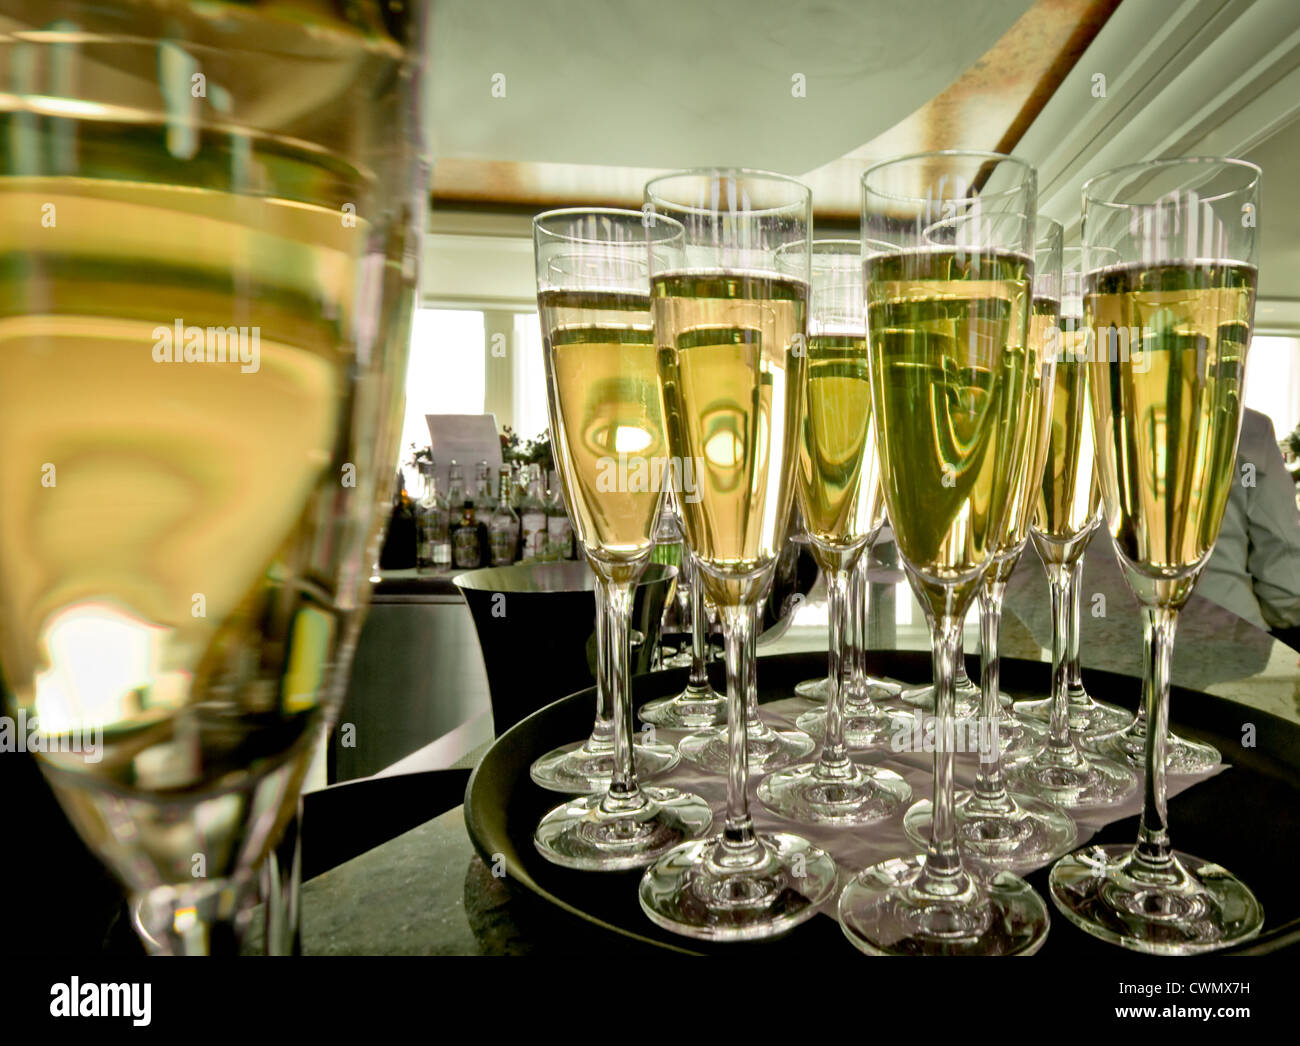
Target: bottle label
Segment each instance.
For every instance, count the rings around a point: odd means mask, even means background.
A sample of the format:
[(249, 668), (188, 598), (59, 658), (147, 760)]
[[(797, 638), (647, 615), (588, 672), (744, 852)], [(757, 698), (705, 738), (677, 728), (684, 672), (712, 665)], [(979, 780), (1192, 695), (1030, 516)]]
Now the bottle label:
[(543, 515), (531, 513), (523, 517), (522, 524), (523, 536), (522, 559), (527, 560), (538, 558), (542, 554), (546, 538), (546, 519)]
[(490, 537), (492, 566), (498, 566), (510, 565), (514, 560), (517, 533), (510, 529), (491, 531)]
[(444, 568), (448, 568), (452, 566), (452, 548), (449, 540), (444, 538), (440, 541), (434, 541), (433, 548), (432, 560), (435, 567)]
[(569, 558), (572, 540), (572, 526), (567, 515), (547, 517), (547, 540), (553, 558)]
[(452, 537), (454, 563), (459, 568), (476, 568), (480, 566), (479, 560), (480, 556), (479, 536), (475, 527), (465, 526), (455, 531)]

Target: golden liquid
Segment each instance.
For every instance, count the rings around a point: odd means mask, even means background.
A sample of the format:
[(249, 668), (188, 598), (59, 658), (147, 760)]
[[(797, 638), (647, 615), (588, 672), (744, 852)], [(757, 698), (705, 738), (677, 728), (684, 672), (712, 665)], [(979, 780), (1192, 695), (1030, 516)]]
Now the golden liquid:
[(936, 599), (946, 586), (972, 585), (1004, 538), (1031, 417), (1026, 408), (1030, 379), (1039, 367), (1026, 337), (1030, 307), (1028, 259), (1014, 255), (989, 253), (960, 255), (934, 251), (881, 256), (866, 262), (867, 319), (873, 397), (885, 507), (902, 555)]
[[(51, 743), (79, 728), (103, 730), (103, 756), (97, 763), (66, 751), (43, 757), (59, 797), (84, 836), (136, 887), (193, 880), (195, 854), (204, 855), (206, 876), (222, 876), (263, 849), (306, 767), (330, 683), (336, 643), (354, 619), (355, 594), (344, 593), (337, 550), (365, 544), (375, 485), (343, 483), (345, 461), (366, 476), (374, 438), (353, 431), (349, 371), (355, 364), (349, 338), (367, 226), (344, 227), (337, 210), (203, 189), (69, 177), (0, 177), (0, 482), (0, 658), (11, 696)], [(160, 362), (177, 318), (187, 327), (249, 327), (241, 346), (252, 356), (251, 327), (259, 330), (255, 362)], [(358, 395), (387, 395), (373, 380), (355, 385)], [(357, 498), (345, 526), (338, 499)], [(57, 223), (40, 225), (47, 203)]]
[(538, 296), (545, 344), (551, 423), (557, 469), (578, 537), (589, 553), (602, 560), (629, 561), (644, 557), (651, 550), (664, 492), (668, 487), (667, 451), (648, 298), (643, 296), (547, 291)]
[[(1084, 305), (1086, 323), (1097, 332), (1097, 345), (1088, 365), (1092, 381), (1098, 470), (1108, 510), (1108, 523), (1120, 554), (1137, 573), (1161, 580), (1196, 574), (1213, 549), (1229, 494), (1242, 413), (1241, 390), (1252, 323), (1257, 275), (1255, 268), (1237, 264), (1194, 263), (1144, 267), (1117, 267), (1092, 274), (1086, 279)], [(1107, 329), (1113, 327), (1140, 330), (1141, 358), (1109, 360)]]
[(1090, 404), (1090, 372), (1085, 360), (1087, 349), (1082, 320), (1077, 317), (1068, 317), (1062, 320), (1062, 330), (1050, 410), (1051, 414), (1047, 456), (1033, 523), (1035, 531), (1054, 542), (1069, 542), (1084, 534), (1092, 525), (1098, 511), (1100, 489), (1096, 479), (1094, 438)]
[(1059, 307), (1057, 302), (1047, 299), (1034, 299), (1031, 304), (1028, 343), (1029, 373), (1024, 410), (1026, 437), (1018, 469), (1019, 478), (1012, 501), (1004, 536), (998, 546), (996, 555), (1009, 555), (1022, 546), (1027, 537), (1030, 521), (1042, 489), (1043, 475), (1049, 448), (1049, 434), (1051, 430), (1051, 399), (1053, 395), (1056, 347), (1059, 327)]
[(680, 273), (657, 276), (652, 282), (651, 298), (669, 443), (673, 454), (688, 463), (697, 487), (696, 494), (679, 499), (687, 543), (704, 564), (707, 592), (720, 605), (734, 605), (758, 593), (764, 570), (776, 559), (788, 531), (795, 486), (793, 474), (800, 436), (800, 415), (806, 370), (804, 353), (794, 351), (796, 336), (806, 336), (807, 284), (761, 273)]
[(817, 543), (834, 549), (853, 548), (880, 527), (882, 507), (879, 485), (879, 462), (871, 423), (872, 407), (865, 334), (824, 333), (810, 336), (807, 345), (807, 388), (798, 463), (800, 505), (808, 532)]

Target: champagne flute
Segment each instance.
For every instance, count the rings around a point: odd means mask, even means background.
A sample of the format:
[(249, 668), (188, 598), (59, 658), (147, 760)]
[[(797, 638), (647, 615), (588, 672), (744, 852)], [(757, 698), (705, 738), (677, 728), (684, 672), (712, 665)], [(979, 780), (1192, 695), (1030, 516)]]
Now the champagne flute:
[[(870, 616), (870, 583), (868, 576), (872, 545), (868, 545), (851, 570), (848, 594), (848, 622), (846, 626), (847, 645), (846, 658), (850, 670), (845, 682), (845, 705), (850, 724), (845, 727), (845, 743), (850, 749), (874, 747), (874, 739), (870, 734), (860, 737), (852, 727), (852, 712), (858, 708), (869, 709), (876, 702), (897, 699), (904, 689), (898, 683), (869, 674), (866, 668), (867, 635)], [(796, 696), (823, 703), (829, 694), (829, 679), (823, 678), (801, 681), (793, 688)], [(819, 713), (804, 720), (808, 725), (802, 727), (817, 736), (824, 722), (823, 714)], [(883, 494), (879, 499), (883, 513)]]
[[(1125, 578), (1144, 609), (1144, 701), (1148, 722), (1143, 807), (1136, 846), (1093, 846), (1061, 859), (1049, 874), (1052, 899), (1067, 918), (1093, 935), (1131, 949), (1158, 954), (1189, 954), (1224, 947), (1257, 935), (1263, 923), (1262, 907), (1248, 888), (1223, 868), (1172, 849), (1167, 828), (1166, 773), (1170, 669), (1177, 617), (1213, 550), (1230, 490), (1242, 413), (1241, 397), (1257, 287), (1255, 219), (1261, 171), (1252, 164), (1234, 159), (1190, 158), (1135, 164), (1102, 173), (1084, 185), (1085, 325), (1095, 336), (1089, 368), (1099, 474), (1107, 520)], [(1101, 266), (1114, 251), (1121, 263)]]
[[(981, 753), (974, 789), (958, 793), (954, 806), (958, 840), (964, 856), (985, 867), (1025, 872), (1070, 850), (1078, 836), (1071, 817), (1048, 802), (1007, 791), (1002, 767), (1003, 755), (1027, 732), (998, 701), (1000, 672), (998, 645), (1004, 590), (1026, 544), (1030, 518), (1038, 498), (1048, 446), (1060, 306), (1062, 226), (1039, 215), (1029, 332), (1030, 358), (1038, 357), (1026, 404), (1029, 438), (1025, 441), (1019, 481), (1012, 504), (1010, 519), (979, 592), (982, 640), (980, 725), (993, 728), (978, 735), (989, 740)], [(924, 846), (932, 831), (932, 804), (924, 799), (909, 810), (903, 824), (912, 841)]]
[(665, 175), (646, 184), (647, 212), (654, 218), (668, 214), (686, 227), (685, 249), (661, 265), (653, 256), (651, 295), (669, 442), (675, 459), (691, 462), (699, 484), (699, 499), (682, 503), (687, 542), (696, 556), (702, 581), (722, 615), (726, 642), (729, 763), (726, 818), (721, 834), (673, 850), (645, 871), (639, 891), (642, 908), (656, 924), (687, 936), (715, 939), (761, 938), (781, 933), (811, 917), (833, 895), (837, 866), (827, 853), (792, 833), (756, 833), (748, 808), (748, 694), (755, 688), (756, 634), (760, 602), (788, 533), (794, 497), (794, 470), (805, 381), (811, 195), (805, 186), (784, 176), (741, 170), (708, 170)]
[[(866, 665), (866, 656), (869, 643), (868, 637), (871, 615), (871, 583), (869, 572), (874, 542), (867, 546), (855, 565), (850, 584), (850, 621), (849, 628), (852, 671), (847, 684), (846, 708), (853, 710), (862, 702), (887, 701), (899, 698), (903, 689), (898, 683), (869, 674)], [(850, 730), (846, 735), (846, 741), (851, 748), (855, 746), (853, 734)], [(883, 527), (883, 492), (880, 497)]]
[[(791, 820), (846, 825), (873, 823), (894, 816), (911, 797), (911, 789), (896, 772), (873, 766), (861, 766), (850, 760), (845, 742), (844, 685), (850, 672), (846, 654), (847, 597), (851, 570), (881, 526), (879, 468), (872, 423), (864, 325), (860, 243), (856, 240), (814, 240), (812, 250), (806, 390), (798, 428), (797, 493), (815, 557), (827, 583), (829, 629), (828, 656), (829, 693), (826, 710), (809, 713), (826, 734), (819, 759), (768, 774), (759, 784), (757, 798), (770, 810)], [(898, 731), (896, 717), (870, 707), (861, 714), (864, 731), (882, 745)]]
[[(1096, 480), (1094, 442), (1088, 403), (1090, 398), (1086, 367), (1074, 358), (1074, 349), (1085, 335), (1082, 320), (1083, 282), (1082, 247), (1064, 247), (1062, 263), (1062, 347), (1068, 350), (1058, 365), (1052, 401), (1048, 456), (1033, 525), (1036, 547), (1042, 539), (1066, 545), (1078, 543), (1078, 556), (1069, 567), (1068, 596), (1067, 664), (1068, 726), (1081, 743), (1090, 746), (1132, 724), (1133, 715), (1119, 707), (1095, 701), (1082, 685), (1080, 666), (1080, 583), (1085, 549), (1100, 522), (1100, 488)], [(1021, 717), (1050, 721), (1053, 702), (1050, 696), (1015, 703), (1014, 712)]]
[[(129, 887), (138, 928), (149, 950), (185, 954), (237, 950), (263, 863), (291, 818), (311, 759), (337, 708), (359, 632), (395, 450), (406, 342), (395, 334), (409, 321), (428, 181), (420, 143), (424, 12), (355, 12), (347, 20), (323, 2), (257, 8), (172, 5), (65, 3), (19, 3), (0, 45), (0, 126), (12, 147), (0, 163), (0, 210), (11, 259), (0, 317), (0, 434), (7, 450), (0, 476), (8, 518), (0, 549), (0, 652), (7, 697), (37, 732), (42, 770), (81, 835)], [(87, 511), (93, 511), (95, 541), (85, 541)]]
[[(708, 617), (704, 605), (704, 593), (693, 558), (683, 539), (679, 585), (684, 584), (688, 587), (688, 599), (691, 610), (691, 637), (690, 670), (687, 685), (682, 692), (673, 696), (651, 701), (642, 706), (638, 714), (641, 720), (658, 727), (674, 729), (696, 729), (714, 726), (725, 721), (726, 711), (725, 699), (713, 690), (707, 672)], [(666, 495), (676, 519), (679, 533), (685, 534), (675, 490)], [(695, 487), (693, 476), (675, 475), (674, 482), (685, 487)], [(694, 490), (687, 490), (681, 496), (693, 496)]]
[(629, 633), (634, 590), (649, 560), (663, 500), (667, 440), (659, 392), (648, 292), (648, 257), (679, 251), (683, 230), (669, 220), (643, 226), (641, 212), (590, 207), (544, 212), (533, 221), (539, 312), (544, 344), (550, 427), (557, 471), (576, 537), (597, 579), (598, 607), (602, 611), (604, 656), (599, 674), (612, 698), (613, 766), (609, 788), (562, 803), (542, 818), (533, 842), (543, 857), (564, 867), (604, 871), (641, 867), (684, 841), (706, 833), (712, 825), (710, 806), (696, 795), (670, 788), (640, 787), (634, 762), (629, 660)]
[[(583, 741), (567, 743), (542, 755), (530, 765), (530, 777), (534, 784), (545, 789), (569, 794), (603, 794), (610, 788), (615, 773), (615, 732), (610, 685), (610, 652), (607, 633), (608, 611), (603, 588), (598, 584), (595, 591), (597, 668), (595, 681), (596, 715), (591, 734)], [(649, 779), (665, 774), (679, 765), (680, 757), (673, 745), (655, 739), (651, 732), (633, 738), (633, 759), (638, 779)], [(680, 588), (689, 554), (683, 547), (683, 567), (678, 580)]]
[[(1074, 248), (1062, 254), (1062, 283), (1060, 348), (1052, 393), (1049, 445), (1031, 535), (1049, 581), (1053, 619), (1053, 669), (1048, 711), (1048, 737), (1038, 750), (1011, 768), (1009, 775), (1012, 788), (1067, 808), (1103, 807), (1124, 798), (1137, 788), (1137, 778), (1128, 762), (1098, 753), (1091, 743), (1113, 731), (1117, 711), (1125, 722), (1130, 717), (1111, 706), (1071, 707), (1069, 646), (1077, 635), (1081, 559), (1096, 526), (1099, 488), (1096, 480), (1095, 445), (1089, 409), (1092, 377), (1087, 363), (1088, 335), (1083, 323), (1082, 249)], [(1043, 708), (1041, 700), (1014, 704), (1014, 711), (1030, 719)]]
[(1027, 339), (1034, 246), (1035, 170), (1016, 158), (991, 153), (946, 152), (915, 155), (873, 166), (863, 175), (862, 235), (900, 246), (878, 253), (864, 247), (867, 331), (875, 428), (885, 500), (900, 556), (931, 626), (938, 726), (934, 756), (933, 829), (925, 855), (883, 861), (862, 871), (844, 888), (839, 901), (839, 922), (850, 942), (870, 954), (1029, 954), (1040, 947), (1049, 927), (1045, 904), (1024, 881), (1004, 870), (986, 880), (966, 869), (958, 843), (953, 787), (955, 677), (963, 619), (1006, 532), (1030, 428), (1030, 383), (1037, 372), (1036, 347)]

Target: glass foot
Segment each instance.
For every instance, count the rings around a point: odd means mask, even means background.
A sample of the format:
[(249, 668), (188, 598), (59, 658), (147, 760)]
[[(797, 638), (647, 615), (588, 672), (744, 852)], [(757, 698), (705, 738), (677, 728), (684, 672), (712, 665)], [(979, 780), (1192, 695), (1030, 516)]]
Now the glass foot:
[(1043, 746), (1032, 758), (1012, 765), (1006, 771), (1006, 785), (1010, 790), (1042, 799), (1057, 806), (1067, 808), (1084, 808), (1108, 805), (1123, 800), (1137, 788), (1138, 776), (1125, 764), (1101, 757), (1086, 755), (1074, 745), (1059, 750), (1049, 744)]
[(648, 702), (640, 708), (638, 715), (642, 721), (664, 729), (700, 729), (726, 722), (726, 700), (706, 685), (697, 690), (689, 687), (676, 696)]
[(796, 696), (810, 700), (823, 702), (827, 699), (829, 691), (828, 679), (824, 678), (805, 680), (795, 685), (794, 692)]
[(693, 663), (693, 656), (689, 643), (672, 656), (664, 660), (663, 664), (664, 668), (689, 668)]
[[(530, 775), (534, 783), (547, 790), (570, 794), (602, 794), (610, 788), (613, 772), (613, 746), (593, 747), (589, 739), (557, 748), (536, 760), (530, 767)], [(634, 766), (639, 780), (646, 780), (670, 771), (681, 759), (673, 745), (657, 741), (648, 743), (643, 740), (634, 743)]]
[[(1190, 775), (1207, 772), (1219, 766), (1222, 760), (1220, 752), (1213, 746), (1180, 737), (1170, 732), (1166, 741), (1166, 768), (1168, 773)], [(1114, 759), (1140, 769), (1145, 769), (1145, 730), (1138, 732), (1130, 729), (1111, 737), (1097, 745), (1097, 751), (1106, 758)]]
[(871, 702), (879, 702), (897, 699), (903, 693), (903, 687), (898, 683), (870, 675), (862, 676), (855, 676), (849, 679), (847, 697), (848, 701)]
[[(1079, 743), (1092, 745), (1129, 727), (1134, 722), (1134, 714), (1116, 706), (1095, 701), (1084, 692), (1082, 702), (1076, 699), (1072, 690), (1068, 710), (1069, 728)], [(1018, 716), (1047, 723), (1051, 715), (1051, 698), (1016, 701), (1011, 710)]]
[(1001, 758), (1006, 765), (1032, 758), (1046, 743), (1048, 732), (1045, 726), (1033, 720), (1020, 719), (1010, 711), (1004, 709), (1004, 714), (998, 717), (998, 735)]
[[(1007, 793), (1001, 803), (977, 799), (973, 791), (963, 790), (955, 795), (954, 809), (959, 847), (963, 857), (988, 870), (1025, 872), (1047, 863), (1067, 852), (1075, 845), (1078, 835), (1076, 824), (1064, 811), (1049, 803), (1030, 796)], [(906, 813), (903, 823), (909, 838), (921, 847), (929, 846), (932, 826), (932, 801), (928, 799), (915, 803)]]
[[(844, 744), (850, 750), (858, 751), (879, 748), (894, 748), (893, 740), (901, 731), (910, 737), (913, 730), (913, 718), (910, 713), (878, 708), (874, 705), (857, 705), (846, 701), (844, 713)], [(824, 709), (813, 709), (796, 717), (796, 727), (820, 741), (825, 733), (826, 713)]]
[(550, 811), (539, 824), (534, 835), (535, 846), (541, 855), (555, 864), (580, 870), (612, 871), (643, 867), (678, 845), (707, 833), (712, 825), (712, 813), (707, 803), (696, 795), (671, 788), (646, 787), (639, 790), (644, 802), (632, 809), (604, 809), (605, 795), (589, 795), (573, 799)]
[(1050, 922), (1045, 904), (1025, 881), (1007, 872), (1000, 872), (984, 883), (966, 874), (962, 890), (950, 896), (941, 897), (922, 892), (915, 886), (924, 866), (924, 855), (909, 858), (889, 860), (863, 870), (845, 888), (839, 897), (838, 918), (845, 936), (864, 953), (876, 955), (1031, 955), (1039, 949), (1046, 937)]
[[(777, 730), (763, 724), (760, 729), (750, 729), (747, 739), (748, 767), (751, 776), (774, 771), (797, 763), (812, 753), (816, 746), (816, 741), (804, 731), (787, 729)], [(682, 739), (678, 747), (681, 757), (706, 772), (725, 774), (729, 768), (728, 728), (724, 726), (698, 731)]]
[[(955, 715), (960, 718), (978, 715), (981, 695), (979, 688), (967, 680), (965, 685), (957, 684), (956, 689)], [(932, 685), (902, 691), (898, 698), (905, 703), (932, 712), (934, 711), (934, 691)], [(999, 693), (999, 702), (1004, 707), (1011, 707), (1014, 701), (1007, 693)]]
[(759, 784), (756, 795), (763, 805), (778, 815), (803, 823), (842, 825), (859, 825), (875, 823), (893, 817), (912, 797), (911, 788), (898, 773), (882, 768), (848, 763), (847, 768), (829, 768), (819, 762), (802, 764), (767, 775)]
[(1172, 852), (1169, 864), (1154, 867), (1138, 860), (1135, 848), (1128, 844), (1093, 846), (1063, 858), (1052, 868), (1049, 879), (1052, 901), (1070, 921), (1092, 935), (1123, 947), (1152, 954), (1183, 955), (1211, 951), (1240, 943), (1258, 935), (1263, 923), (1263, 909), (1248, 887), (1221, 867), (1180, 852)]
[(831, 856), (801, 837), (785, 833), (766, 833), (755, 837), (764, 852), (757, 864), (732, 864), (719, 838), (688, 843), (665, 855), (647, 869), (641, 880), (639, 892), (642, 909), (653, 922), (666, 929), (689, 937), (725, 941), (765, 938), (782, 934), (815, 915), (819, 907), (833, 897), (838, 872)]

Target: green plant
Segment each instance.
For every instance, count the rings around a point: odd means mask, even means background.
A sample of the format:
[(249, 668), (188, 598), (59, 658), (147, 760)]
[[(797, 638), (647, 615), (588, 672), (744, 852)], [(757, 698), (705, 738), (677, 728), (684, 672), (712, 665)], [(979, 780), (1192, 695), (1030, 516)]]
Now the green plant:
[(548, 430), (530, 440), (524, 440), (509, 426), (505, 426), (500, 434), (503, 461), (521, 464), (537, 464), (548, 470), (553, 468), (553, 457)]

